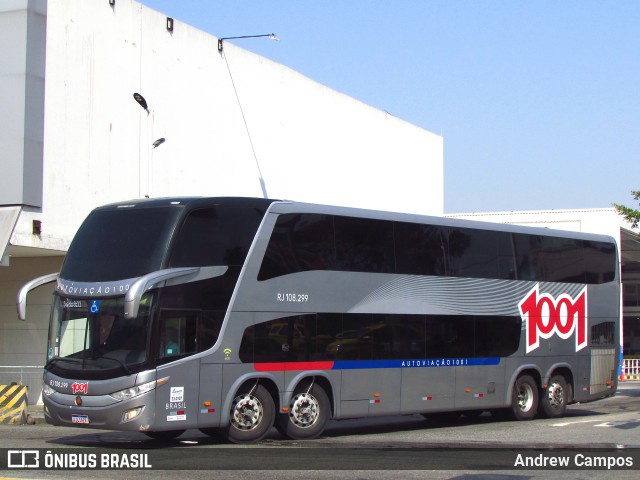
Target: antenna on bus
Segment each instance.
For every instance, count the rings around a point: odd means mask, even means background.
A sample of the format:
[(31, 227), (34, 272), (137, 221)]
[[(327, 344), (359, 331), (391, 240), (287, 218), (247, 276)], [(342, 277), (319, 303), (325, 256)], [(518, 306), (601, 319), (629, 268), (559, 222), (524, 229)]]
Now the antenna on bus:
[(263, 177), (254, 145), (252, 140), (250, 131), (240, 99), (233, 77), (226, 55), (223, 54), (224, 50), (224, 41), (232, 39), (259, 38), (265, 37), (277, 41), (281, 40), (273, 33), (268, 34), (236, 36), (220, 38), (218, 41), (218, 50), (225, 62), (240, 111), (245, 127), (249, 142), (254, 158), (258, 171), (260, 185), (264, 199), (268, 198), (266, 187), (266, 184)]

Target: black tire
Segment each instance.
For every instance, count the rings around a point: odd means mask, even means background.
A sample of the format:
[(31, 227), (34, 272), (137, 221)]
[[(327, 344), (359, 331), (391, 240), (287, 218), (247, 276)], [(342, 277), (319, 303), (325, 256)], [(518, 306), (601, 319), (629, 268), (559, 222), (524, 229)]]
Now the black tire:
[(535, 381), (530, 375), (523, 375), (518, 378), (515, 383), (513, 388), (512, 397), (511, 412), (514, 418), (519, 421), (530, 420), (534, 418), (538, 410), (539, 390)]
[(315, 438), (322, 434), (331, 415), (331, 405), (328, 397), (323, 388), (315, 383), (310, 389), (306, 386), (295, 390), (289, 403), (289, 411), (285, 414), (279, 414), (276, 422), (276, 426), (279, 432), (291, 439), (310, 439)]
[(169, 431), (158, 431), (144, 432), (147, 436), (155, 440), (166, 441), (172, 440), (176, 438), (180, 435), (186, 431), (184, 430), (171, 430)]
[(274, 424), (275, 416), (275, 407), (273, 399), (269, 393), (262, 385), (258, 385), (255, 389), (251, 388), (239, 391), (232, 402), (230, 412), (229, 425), (223, 429), (223, 433), (228, 440), (233, 443), (251, 443), (259, 441), (265, 437)]
[(542, 389), (540, 397), (540, 409), (542, 414), (548, 418), (558, 418), (564, 415), (568, 404), (570, 392), (570, 388), (567, 387), (567, 383), (565, 379), (562, 375), (554, 375), (550, 380), (546, 389)]

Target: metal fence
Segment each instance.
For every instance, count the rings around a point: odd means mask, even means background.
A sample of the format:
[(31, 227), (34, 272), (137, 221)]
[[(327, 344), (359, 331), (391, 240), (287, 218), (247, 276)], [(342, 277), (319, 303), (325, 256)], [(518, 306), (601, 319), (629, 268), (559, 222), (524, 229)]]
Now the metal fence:
[(640, 380), (640, 359), (624, 359), (623, 363), (622, 370), (621, 380)]
[(0, 366), (0, 385), (7, 385), (16, 384), (28, 386), (28, 405), (36, 404), (40, 399), (42, 388), (43, 366)]

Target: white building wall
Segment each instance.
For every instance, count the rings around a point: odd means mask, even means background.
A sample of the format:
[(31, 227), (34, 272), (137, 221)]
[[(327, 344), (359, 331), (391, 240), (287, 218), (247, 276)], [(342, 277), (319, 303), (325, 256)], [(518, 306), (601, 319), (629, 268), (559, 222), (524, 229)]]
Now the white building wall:
[[(0, 156), (2, 170), (0, 176), (0, 205), (42, 205), (43, 117), (45, 62), (46, 0), (1, 0), (0, 5)], [(0, 243), (0, 255), (7, 243)]]
[(448, 217), (517, 225), (538, 227), (570, 231), (608, 235), (616, 239), (620, 250), (620, 229), (622, 225), (621, 218), (613, 208), (601, 208), (599, 209), (552, 210), (530, 211), (490, 212), (458, 213), (445, 215)]
[[(114, 8), (102, 0), (48, 0), (44, 153), (44, 199), (42, 212), (25, 208), (10, 244), (65, 249), (83, 218), (97, 205), (132, 198), (183, 195), (212, 196), (262, 196), (259, 170), (262, 174), (269, 197), (417, 213), (443, 214), (443, 138), (321, 85), (290, 69), (225, 42), (223, 55), (218, 52), (217, 38), (175, 20), (173, 33), (166, 30), (166, 15), (129, 0), (118, 0)], [(151, 113), (147, 114), (131, 97), (137, 91), (147, 99)], [(42, 220), (42, 236), (33, 239), (32, 219)], [(167, 140), (155, 150), (150, 144), (160, 136)]]
[(34, 278), (50, 273), (59, 271), (63, 260), (62, 256), (50, 257), (12, 258), (9, 266), (0, 267), (0, 384), (20, 383), (28, 386), (29, 403), (35, 403), (38, 399), (42, 385), (42, 367), (46, 361), (46, 348), (48, 336), (48, 320), (51, 309), (51, 298), (53, 287), (48, 285), (37, 288), (28, 297), (28, 321), (24, 322), (19, 320), (16, 313), (16, 296), (19, 289), (26, 283)]
[[(8, 238), (10, 243), (0, 264), (0, 382), (23, 381), (38, 390), (42, 371), (12, 367), (44, 364), (52, 285), (41, 286), (28, 296), (27, 322), (18, 322), (14, 304), (19, 287), (32, 278), (59, 271), (65, 251), (82, 220), (97, 205), (146, 196), (263, 196), (260, 172), (269, 197), (356, 207), (439, 215), (443, 214), (443, 138), (330, 89), (290, 69), (226, 42), (221, 56), (217, 38), (175, 20), (173, 32), (166, 30), (166, 15), (131, 0), (116, 0), (114, 8), (105, 0), (0, 0), (0, 57), (8, 61), (0, 65), (0, 110), (14, 114), (0, 123), (1, 166), (4, 174), (0, 180), (0, 258)], [(136, 91), (148, 100), (149, 114), (132, 99)], [(167, 141), (155, 150), (150, 145), (161, 136)], [(34, 220), (41, 223), (41, 233), (34, 231)], [(16, 224), (15, 209), (21, 211)]]

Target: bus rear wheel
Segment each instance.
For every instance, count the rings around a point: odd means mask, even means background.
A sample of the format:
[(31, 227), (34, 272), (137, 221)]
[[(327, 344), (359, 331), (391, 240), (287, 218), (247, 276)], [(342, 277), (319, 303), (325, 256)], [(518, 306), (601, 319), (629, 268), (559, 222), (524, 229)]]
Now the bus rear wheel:
[(250, 443), (259, 441), (265, 437), (274, 423), (275, 417), (275, 407), (273, 399), (267, 390), (262, 385), (259, 385), (246, 391), (239, 391), (233, 400), (231, 406), (229, 424), (224, 431), (226, 437), (230, 442), (237, 443)]
[(516, 380), (512, 395), (512, 399), (511, 412), (516, 420), (530, 420), (534, 418), (538, 408), (538, 388), (534, 379), (528, 375), (523, 375)]
[(546, 389), (542, 390), (540, 401), (540, 407), (543, 414), (548, 418), (558, 418), (563, 416), (566, 410), (569, 399), (569, 390), (565, 378), (561, 375), (554, 375), (550, 380)]
[(315, 438), (323, 432), (330, 417), (331, 408), (329, 399), (323, 388), (315, 383), (311, 388), (307, 387), (299, 389), (296, 389), (289, 403), (289, 408), (287, 413), (278, 415), (276, 426), (279, 432), (292, 439), (308, 439)]

